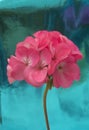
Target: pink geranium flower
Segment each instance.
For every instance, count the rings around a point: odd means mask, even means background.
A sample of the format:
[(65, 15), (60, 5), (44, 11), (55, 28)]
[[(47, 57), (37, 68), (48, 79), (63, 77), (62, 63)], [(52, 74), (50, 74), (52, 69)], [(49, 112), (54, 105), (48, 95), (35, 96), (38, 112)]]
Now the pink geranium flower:
[[(30, 48), (26, 48), (23, 46), (19, 47), (18, 47), (16, 51), (16, 56), (11, 56), (10, 60), (9, 58), (8, 60), (7, 73), (9, 82), (11, 83), (15, 80), (20, 80), (24, 80), (24, 73), (28, 67), (34, 67), (39, 61), (39, 53), (35, 50), (31, 48), (29, 49)], [(13, 80), (11, 79), (15, 79)]]
[(82, 59), (82, 55), (77, 46), (70, 40), (65, 36), (58, 32), (54, 31), (50, 32), (51, 36), (49, 37), (52, 37), (50, 41), (51, 41), (49, 45), (49, 49), (51, 52), (52, 56), (52, 60), (50, 65), (49, 66), (48, 74), (51, 75), (55, 70), (55, 68), (59, 62), (69, 57), (70, 57), (70, 58), (72, 62), (76, 62), (77, 60)]
[(73, 82), (75, 80), (79, 80), (80, 78), (80, 70), (78, 66), (75, 62), (69, 62), (69, 59), (67, 59), (63, 61), (58, 64), (57, 65), (55, 71), (52, 76), (53, 78), (53, 82), (54, 86), (58, 88), (58, 87), (62, 87), (61, 86), (65, 88), (70, 86)]
[(45, 48), (45, 49), (40, 52), (40, 58), (39, 62), (36, 66), (32, 67), (29, 67), (25, 72), (25, 79), (26, 81), (34, 86), (38, 86), (36, 87), (42, 86), (45, 82), (46, 84), (46, 82), (48, 78), (48, 74), (47, 76), (48, 70), (48, 65), (50, 64), (51, 60), (51, 54), (48, 49)]
[[(49, 78), (53, 79), (53, 85), (56, 87), (61, 87), (59, 86), (66, 87), (70, 86), (73, 81), (74, 80), (78, 80), (80, 75), (80, 73), (79, 69), (77, 65), (77, 61), (80, 59), (82, 59), (82, 55), (81, 53), (75, 44), (65, 36), (60, 33), (60, 32), (55, 31), (51, 31), (41, 30), (43, 31), (39, 31), (33, 34), (33, 36), (29, 36), (23, 41), (17, 44), (16, 49), (15, 56), (11, 56), (11, 57), (8, 61), (7, 71), (8, 79), (10, 83), (14, 82), (16, 80), (24, 80), (30, 84), (34, 86), (38, 87), (42, 85), (47, 82)], [(76, 68), (76, 70), (74, 74), (73, 68)], [(60, 65), (62, 69), (58, 69), (60, 68)]]
[(70, 55), (71, 51), (71, 49), (66, 46), (68, 45), (62, 44), (58, 44), (60, 45), (55, 46), (57, 45), (52, 46), (51, 51), (51, 53), (52, 51), (53, 53), (53, 49), (54, 51), (54, 54), (52, 53), (52, 57), (51, 63), (49, 65), (48, 74), (51, 75), (55, 70), (56, 65), (61, 61), (65, 59)]

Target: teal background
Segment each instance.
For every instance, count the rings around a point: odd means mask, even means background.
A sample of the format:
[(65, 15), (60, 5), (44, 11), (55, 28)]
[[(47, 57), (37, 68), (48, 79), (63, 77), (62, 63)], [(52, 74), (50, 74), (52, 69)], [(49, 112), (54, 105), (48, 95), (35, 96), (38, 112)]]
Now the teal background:
[(0, 130), (46, 130), (46, 126), (44, 117), (43, 108), (43, 96), (45, 85), (40, 88), (36, 88), (28, 84), (23, 81), (19, 82), (17, 81), (11, 85), (8, 82), (6, 74), (7, 59), (13, 54), (14, 56), (15, 47), (18, 42), (24, 40), (25, 36), (31, 35), (35, 32), (39, 30), (55, 30), (59, 31), (65, 35), (72, 40), (76, 44), (83, 54), (84, 56), (83, 60), (79, 61), (78, 63), (80, 67), (81, 72), (81, 76), (80, 81), (74, 82), (70, 88), (64, 89), (61, 87), (58, 89), (54, 88), (49, 91), (47, 98), (47, 103), (48, 115), (50, 126), (50, 130), (89, 130), (89, 1), (87, 0), (34, 0), (36, 1), (30, 0), (0, 0)]

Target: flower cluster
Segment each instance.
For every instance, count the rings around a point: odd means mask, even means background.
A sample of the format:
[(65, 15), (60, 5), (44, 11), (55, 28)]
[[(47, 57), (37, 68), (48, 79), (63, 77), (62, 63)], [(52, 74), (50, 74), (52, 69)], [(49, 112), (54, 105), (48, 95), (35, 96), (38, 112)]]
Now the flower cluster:
[(75, 44), (65, 36), (60, 33), (61, 32), (54, 31), (50, 31), (42, 30), (44, 31), (39, 31), (33, 34), (33, 36), (29, 36), (23, 41), (17, 44), (15, 54), (15, 56), (12, 56), (8, 59), (7, 72), (8, 79), (10, 83), (14, 82), (16, 80), (24, 80), (28, 83), (36, 87), (40, 87), (41, 86), (45, 83), (47, 83), (50, 78), (53, 80), (53, 86), (58, 88), (58, 87), (62, 86), (63, 87), (68, 87), (72, 84), (73, 80), (79, 80), (80, 76), (80, 70), (77, 64), (77, 61), (83, 57), (81, 53)]

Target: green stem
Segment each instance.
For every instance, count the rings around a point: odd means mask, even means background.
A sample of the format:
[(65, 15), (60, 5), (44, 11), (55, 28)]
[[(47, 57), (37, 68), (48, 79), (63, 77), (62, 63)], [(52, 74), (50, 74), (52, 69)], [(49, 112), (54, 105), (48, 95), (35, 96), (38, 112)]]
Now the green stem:
[(46, 86), (46, 88), (44, 92), (43, 102), (44, 108), (45, 121), (46, 121), (47, 130), (51, 130), (50, 129), (48, 118), (46, 105), (46, 99), (48, 91), (48, 90), (52, 88), (52, 80), (49, 80)]

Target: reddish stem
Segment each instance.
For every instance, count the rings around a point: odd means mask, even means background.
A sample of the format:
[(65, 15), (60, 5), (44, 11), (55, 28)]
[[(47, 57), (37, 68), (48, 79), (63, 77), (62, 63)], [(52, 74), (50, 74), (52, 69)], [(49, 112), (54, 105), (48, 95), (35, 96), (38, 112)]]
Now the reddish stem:
[(50, 129), (48, 118), (47, 111), (46, 103), (46, 99), (48, 91), (48, 90), (52, 88), (52, 80), (49, 80), (46, 86), (46, 88), (44, 92), (43, 102), (44, 108), (45, 121), (46, 121), (47, 130), (51, 130)]

